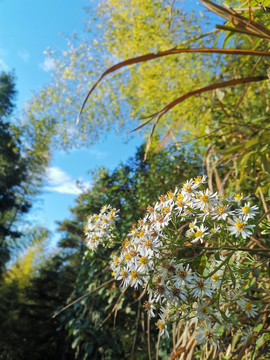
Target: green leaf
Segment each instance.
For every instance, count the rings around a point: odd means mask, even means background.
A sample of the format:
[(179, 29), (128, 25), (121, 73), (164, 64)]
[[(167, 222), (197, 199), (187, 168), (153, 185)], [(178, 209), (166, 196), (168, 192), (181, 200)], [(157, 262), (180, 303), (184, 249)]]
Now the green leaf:
[(245, 148), (249, 149), (251, 147), (258, 144), (259, 143), (259, 139), (257, 138), (255, 138), (250, 140), (245, 144)]
[(264, 340), (264, 335), (263, 335), (259, 338), (258, 339), (256, 342), (256, 344), (258, 347), (262, 345)]
[(242, 144), (238, 144), (238, 145), (233, 146), (223, 152), (223, 155), (231, 155), (231, 154), (236, 152), (238, 150), (244, 147), (243, 146)]
[(256, 326), (253, 330), (254, 332), (258, 332), (263, 328), (263, 324), (260, 324)]
[(260, 158), (263, 166), (263, 170), (269, 173), (270, 173), (270, 167), (269, 162), (268, 162), (265, 154), (260, 154)]
[(80, 340), (80, 336), (76, 338), (75, 338), (74, 342), (73, 340), (71, 347), (72, 345), (72, 349), (75, 349), (77, 345)]

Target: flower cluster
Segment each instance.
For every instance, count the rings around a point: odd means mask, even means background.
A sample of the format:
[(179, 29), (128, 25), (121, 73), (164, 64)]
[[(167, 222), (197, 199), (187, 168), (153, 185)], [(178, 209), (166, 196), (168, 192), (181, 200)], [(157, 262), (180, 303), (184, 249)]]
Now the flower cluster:
[[(200, 324), (197, 335), (197, 341), (201, 343), (207, 341), (213, 345), (217, 346), (219, 337), (234, 324), (238, 321), (239, 313), (250, 318), (257, 316), (257, 307), (248, 299), (245, 290), (247, 288), (248, 276), (244, 277), (240, 270), (246, 255), (240, 248), (250, 236), (255, 225), (251, 223), (257, 213), (257, 206), (251, 206), (249, 199), (241, 194), (236, 194), (232, 197), (221, 196), (203, 187), (207, 177), (203, 176), (188, 181), (180, 188), (159, 197), (159, 201), (153, 206), (149, 206), (145, 217), (139, 220), (137, 226), (132, 229), (123, 241), (119, 255), (114, 254), (111, 266), (115, 278), (121, 281), (124, 287), (131, 286), (136, 289), (140, 286), (146, 289), (148, 296), (145, 307), (150, 317), (160, 316), (157, 325), (162, 334), (168, 334), (167, 326), (172, 323), (181, 319), (188, 321), (195, 318)], [(115, 220), (116, 210), (108, 207), (98, 215), (91, 216), (88, 221), (87, 230), (88, 247), (95, 249), (99, 243), (106, 241), (106, 237), (110, 228), (110, 213)]]
[(109, 236), (114, 228), (115, 222), (118, 218), (118, 214), (119, 210), (113, 209), (110, 205), (106, 205), (102, 207), (102, 208), (99, 214), (95, 214), (88, 217), (86, 226), (85, 227), (85, 232), (87, 243), (87, 247), (92, 250), (94, 250), (101, 244), (105, 244), (107, 241)]

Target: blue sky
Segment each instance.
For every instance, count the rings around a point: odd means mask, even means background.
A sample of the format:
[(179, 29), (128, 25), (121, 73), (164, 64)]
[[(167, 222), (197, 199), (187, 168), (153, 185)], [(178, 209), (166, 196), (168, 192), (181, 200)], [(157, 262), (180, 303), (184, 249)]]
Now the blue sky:
[[(49, 47), (53, 49), (65, 49), (66, 43), (65, 38), (75, 32), (79, 33), (83, 30), (85, 17), (84, 7), (89, 5), (89, 0), (48, 0), (44, 1), (30, 0), (0, 0), (0, 70), (9, 71), (14, 70), (17, 78), (16, 83), (18, 92), (17, 101), (17, 112), (24, 107), (25, 102), (31, 98), (32, 93), (45, 85), (50, 79), (52, 67), (44, 52)], [(74, 206), (74, 200), (80, 191), (76, 186), (76, 178), (85, 183), (85, 187), (91, 186), (91, 179), (88, 173), (90, 169), (95, 169), (102, 165), (113, 170), (120, 162), (124, 162), (135, 153), (136, 147), (141, 144), (142, 139), (136, 138), (130, 140), (124, 144), (121, 139), (113, 134), (109, 134), (106, 140), (87, 149), (76, 150), (69, 153), (59, 152), (53, 152), (53, 159), (47, 171), (47, 180), (41, 193), (35, 201), (33, 208), (28, 218), (32, 223), (36, 222), (55, 232), (56, 226), (55, 221), (64, 219), (69, 216), (68, 208)], [(59, 236), (53, 234), (53, 244)]]

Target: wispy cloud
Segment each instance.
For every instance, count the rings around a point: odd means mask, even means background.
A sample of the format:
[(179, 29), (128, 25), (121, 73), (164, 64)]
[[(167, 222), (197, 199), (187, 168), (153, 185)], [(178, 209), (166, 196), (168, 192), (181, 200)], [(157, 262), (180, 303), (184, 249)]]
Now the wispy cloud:
[(17, 53), (19, 57), (20, 58), (24, 61), (22, 62), (26, 62), (25, 63), (29, 61), (30, 54), (26, 51), (22, 50), (23, 51), (19, 50)]
[(9, 69), (8, 65), (4, 62), (4, 60), (0, 58), (0, 70), (3, 71), (8, 71)]
[(89, 182), (83, 182), (81, 181), (78, 183), (70, 177), (70, 175), (65, 172), (58, 167), (48, 167), (46, 171), (46, 177), (49, 184), (48, 186), (45, 186), (45, 190), (52, 192), (55, 192), (63, 194), (68, 194), (77, 195), (81, 194), (84, 190), (92, 188), (91, 187), (91, 183)]
[(48, 72), (54, 69), (55, 67), (55, 63), (54, 59), (50, 57), (46, 57), (44, 61), (42, 61), (44, 62), (39, 64), (40, 67), (43, 71)]
[(95, 149), (91, 149), (90, 151), (89, 149), (90, 154), (94, 156), (98, 159), (103, 159), (107, 157), (108, 155), (108, 153), (103, 151), (100, 151)]

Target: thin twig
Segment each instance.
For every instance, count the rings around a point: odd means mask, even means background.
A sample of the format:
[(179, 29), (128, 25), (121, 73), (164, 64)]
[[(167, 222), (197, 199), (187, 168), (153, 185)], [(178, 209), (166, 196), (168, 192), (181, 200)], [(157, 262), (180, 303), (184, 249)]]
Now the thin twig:
[(135, 333), (133, 341), (132, 349), (131, 353), (131, 357), (129, 358), (133, 359), (134, 357), (135, 348), (137, 336), (138, 330), (138, 328), (140, 313), (141, 300), (140, 298), (138, 305), (137, 315), (136, 319), (135, 328)]
[(105, 322), (109, 319), (112, 314), (117, 308), (117, 306), (120, 301), (124, 295), (124, 294), (128, 288), (127, 286), (125, 289), (124, 287), (124, 289), (118, 298), (113, 308), (106, 318), (103, 320), (99, 327), (99, 328), (103, 326)]
[(173, 0), (170, 6), (169, 11), (169, 21), (168, 28), (170, 29), (171, 24), (172, 20), (172, 12), (175, 1), (176, 0)]
[(262, 219), (263, 221), (265, 217), (267, 217), (270, 212), (270, 209), (268, 209), (262, 217), (258, 220), (258, 225), (261, 221), (262, 223)]
[(267, 214), (266, 216), (268, 221), (270, 221), (270, 216), (268, 214), (268, 210), (265, 200), (261, 187), (259, 185), (259, 191), (261, 199), (264, 209), (265, 213)]
[(250, 1), (251, 0), (246, 0), (248, 1), (249, 9), (250, 20), (253, 21), (254, 19), (252, 7)]
[(147, 341), (148, 355), (148, 359), (151, 360), (151, 349), (150, 334), (150, 315), (151, 314), (147, 313)]
[(59, 311), (52, 316), (52, 318), (54, 318), (64, 311), (68, 309), (70, 307), (76, 303), (81, 300), (98, 290), (112, 282), (116, 280), (114, 279), (112, 279), (102, 284), (96, 288), (83, 295), (72, 302), (70, 303)]

